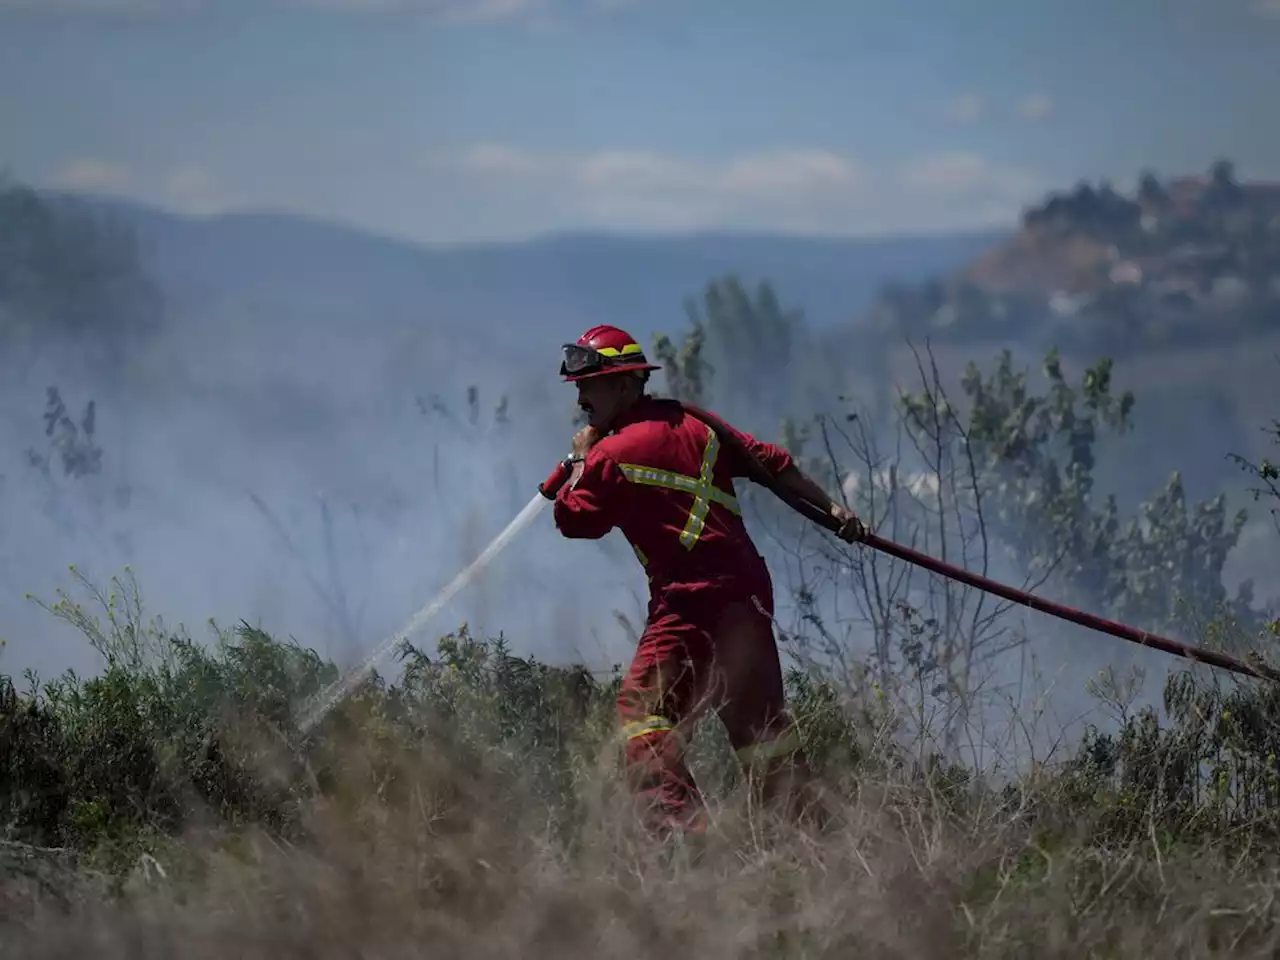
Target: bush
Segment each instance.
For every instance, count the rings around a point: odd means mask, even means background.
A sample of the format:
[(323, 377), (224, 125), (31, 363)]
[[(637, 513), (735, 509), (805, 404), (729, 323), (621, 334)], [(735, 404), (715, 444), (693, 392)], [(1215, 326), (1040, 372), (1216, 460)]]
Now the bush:
[(1113, 732), (1091, 731), (1066, 762), (1029, 768), (1009, 783), (907, 748), (884, 690), (813, 671), (790, 670), (786, 687), (808, 751), (836, 803), (836, 822), (824, 835), (806, 838), (789, 830), (742, 807), (732, 753), (714, 723), (699, 729), (691, 761), (720, 823), (696, 863), (650, 849), (623, 814), (613, 707), (619, 679), (512, 655), (504, 639), (478, 639), (464, 626), (427, 652), (405, 645), (396, 682), (375, 675), (306, 736), (296, 726), (306, 703), (338, 674), (314, 653), (242, 623), (206, 648), (156, 622), (143, 627), (135, 592), (119, 581), (104, 601), (105, 625), (65, 597), (50, 609), (83, 628), (108, 661), (99, 677), (0, 685), (0, 801), (11, 844), (71, 847), (84, 869), (106, 872), (114, 885), (74, 904), (55, 930), (18, 911), (0, 926), (0, 937), (34, 957), (59, 942), (126, 945), (140, 928), (158, 942), (182, 936), (184, 955), (288, 941), (311, 955), (399, 951), (430, 936), (445, 956), (598, 951), (592, 955), (643, 956), (698, 946), (712, 956), (911, 955), (1020, 955), (1031, 945), (1066, 956), (1078, 944), (1114, 955), (1207, 955), (1215, 943), (1269, 947), (1275, 907), (1256, 892), (1275, 834), (1277, 693), (1221, 686), (1184, 672), (1170, 680), (1164, 728), (1151, 710), (1125, 717)]

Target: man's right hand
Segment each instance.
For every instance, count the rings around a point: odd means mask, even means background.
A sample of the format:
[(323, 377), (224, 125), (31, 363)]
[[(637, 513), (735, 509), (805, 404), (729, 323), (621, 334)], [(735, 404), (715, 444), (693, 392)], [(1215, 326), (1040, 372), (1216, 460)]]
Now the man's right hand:
[(830, 513), (840, 524), (836, 534), (843, 540), (852, 543), (861, 541), (865, 536), (867, 531), (861, 520), (851, 511), (842, 505), (833, 503)]
[(578, 430), (573, 439), (571, 448), (574, 456), (584, 459), (591, 449), (600, 439), (600, 433), (592, 425), (587, 425)]

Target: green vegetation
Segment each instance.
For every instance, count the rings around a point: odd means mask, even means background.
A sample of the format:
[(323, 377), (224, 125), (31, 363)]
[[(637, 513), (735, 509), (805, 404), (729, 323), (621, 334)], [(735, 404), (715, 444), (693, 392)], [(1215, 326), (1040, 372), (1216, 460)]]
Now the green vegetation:
[[(514, 656), (503, 638), (474, 637), (465, 625), (427, 649), (405, 645), (395, 676), (373, 678), (306, 736), (296, 726), (307, 699), (337, 678), (336, 668), (308, 648), (241, 623), (204, 644), (150, 616), (128, 571), (103, 589), (76, 574), (83, 594), (59, 596), (47, 611), (78, 629), (104, 662), (99, 675), (0, 679), (0, 941), (12, 955), (135, 955), (179, 947), (184, 956), (294, 955), (659, 956), (687, 950), (702, 956), (1265, 956), (1278, 947), (1275, 842), (1280, 832), (1280, 691), (1175, 662), (1157, 703), (1141, 703), (1142, 673), (1087, 670), (1097, 723), (1066, 743), (1044, 703), (1077, 693), (1040, 690), (1022, 656), (1036, 638), (1018, 634), (995, 599), (816, 535), (767, 499), (751, 495), (752, 523), (766, 532), (779, 591), (795, 600), (795, 622), (779, 626), (792, 660), (787, 691), (836, 817), (824, 834), (807, 837), (749, 807), (718, 725), (704, 722), (693, 743), (693, 767), (720, 821), (703, 850), (652, 850), (637, 834), (622, 796), (612, 706), (618, 678)], [(1107, 358), (1078, 371), (1048, 350), (1041, 391), (1001, 353), (988, 368), (971, 365), (952, 401), (927, 350), (917, 353), (919, 383), (874, 411), (848, 404), (811, 416), (810, 390), (825, 389), (799, 318), (766, 286), (750, 296), (734, 278), (720, 278), (689, 309), (690, 330), (656, 345), (670, 394), (789, 417), (778, 428), (792, 452), (886, 536), (978, 571), (1020, 570), (1028, 587), (1142, 625), (1269, 658), (1280, 633), (1277, 611), (1222, 588), (1223, 566), (1241, 532), (1221, 497), (1190, 505), (1176, 476), (1129, 516), (1097, 486), (1098, 441), (1126, 437), (1141, 396), (1118, 390)], [(1242, 460), (1266, 506), (1280, 506), (1275, 465)], [(76, 426), (49, 396), (74, 438), (93, 444), (92, 426)], [(764, 400), (749, 385), (780, 370)]]
[(162, 322), (163, 306), (159, 292), (142, 271), (137, 243), (131, 232), (87, 204), (66, 200), (52, 201), (33, 190), (0, 178), (0, 308), (0, 344), (6, 352), (27, 362), (53, 345), (73, 344), (79, 353), (101, 368), (118, 369), (140, 338), (156, 331)]

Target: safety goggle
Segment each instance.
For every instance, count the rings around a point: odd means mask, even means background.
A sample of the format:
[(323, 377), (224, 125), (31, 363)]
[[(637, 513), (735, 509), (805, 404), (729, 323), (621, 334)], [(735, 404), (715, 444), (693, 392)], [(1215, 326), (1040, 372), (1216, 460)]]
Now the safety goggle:
[(562, 375), (577, 375), (603, 368), (607, 363), (606, 358), (595, 349), (576, 344), (564, 344), (563, 348)]

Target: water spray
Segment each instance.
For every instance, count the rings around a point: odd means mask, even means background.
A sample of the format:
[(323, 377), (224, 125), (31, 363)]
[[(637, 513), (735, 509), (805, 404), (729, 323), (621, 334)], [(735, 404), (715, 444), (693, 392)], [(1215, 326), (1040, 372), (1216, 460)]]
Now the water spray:
[(429, 603), (416, 613), (400, 631), (380, 643), (366, 659), (315, 698), (312, 705), (305, 710), (300, 725), (301, 732), (307, 734), (342, 700), (367, 679), (381, 661), (433, 618), (458, 592), (471, 583), (510, 542), (532, 523), (549, 501), (541, 490), (471, 563), (455, 576)]

